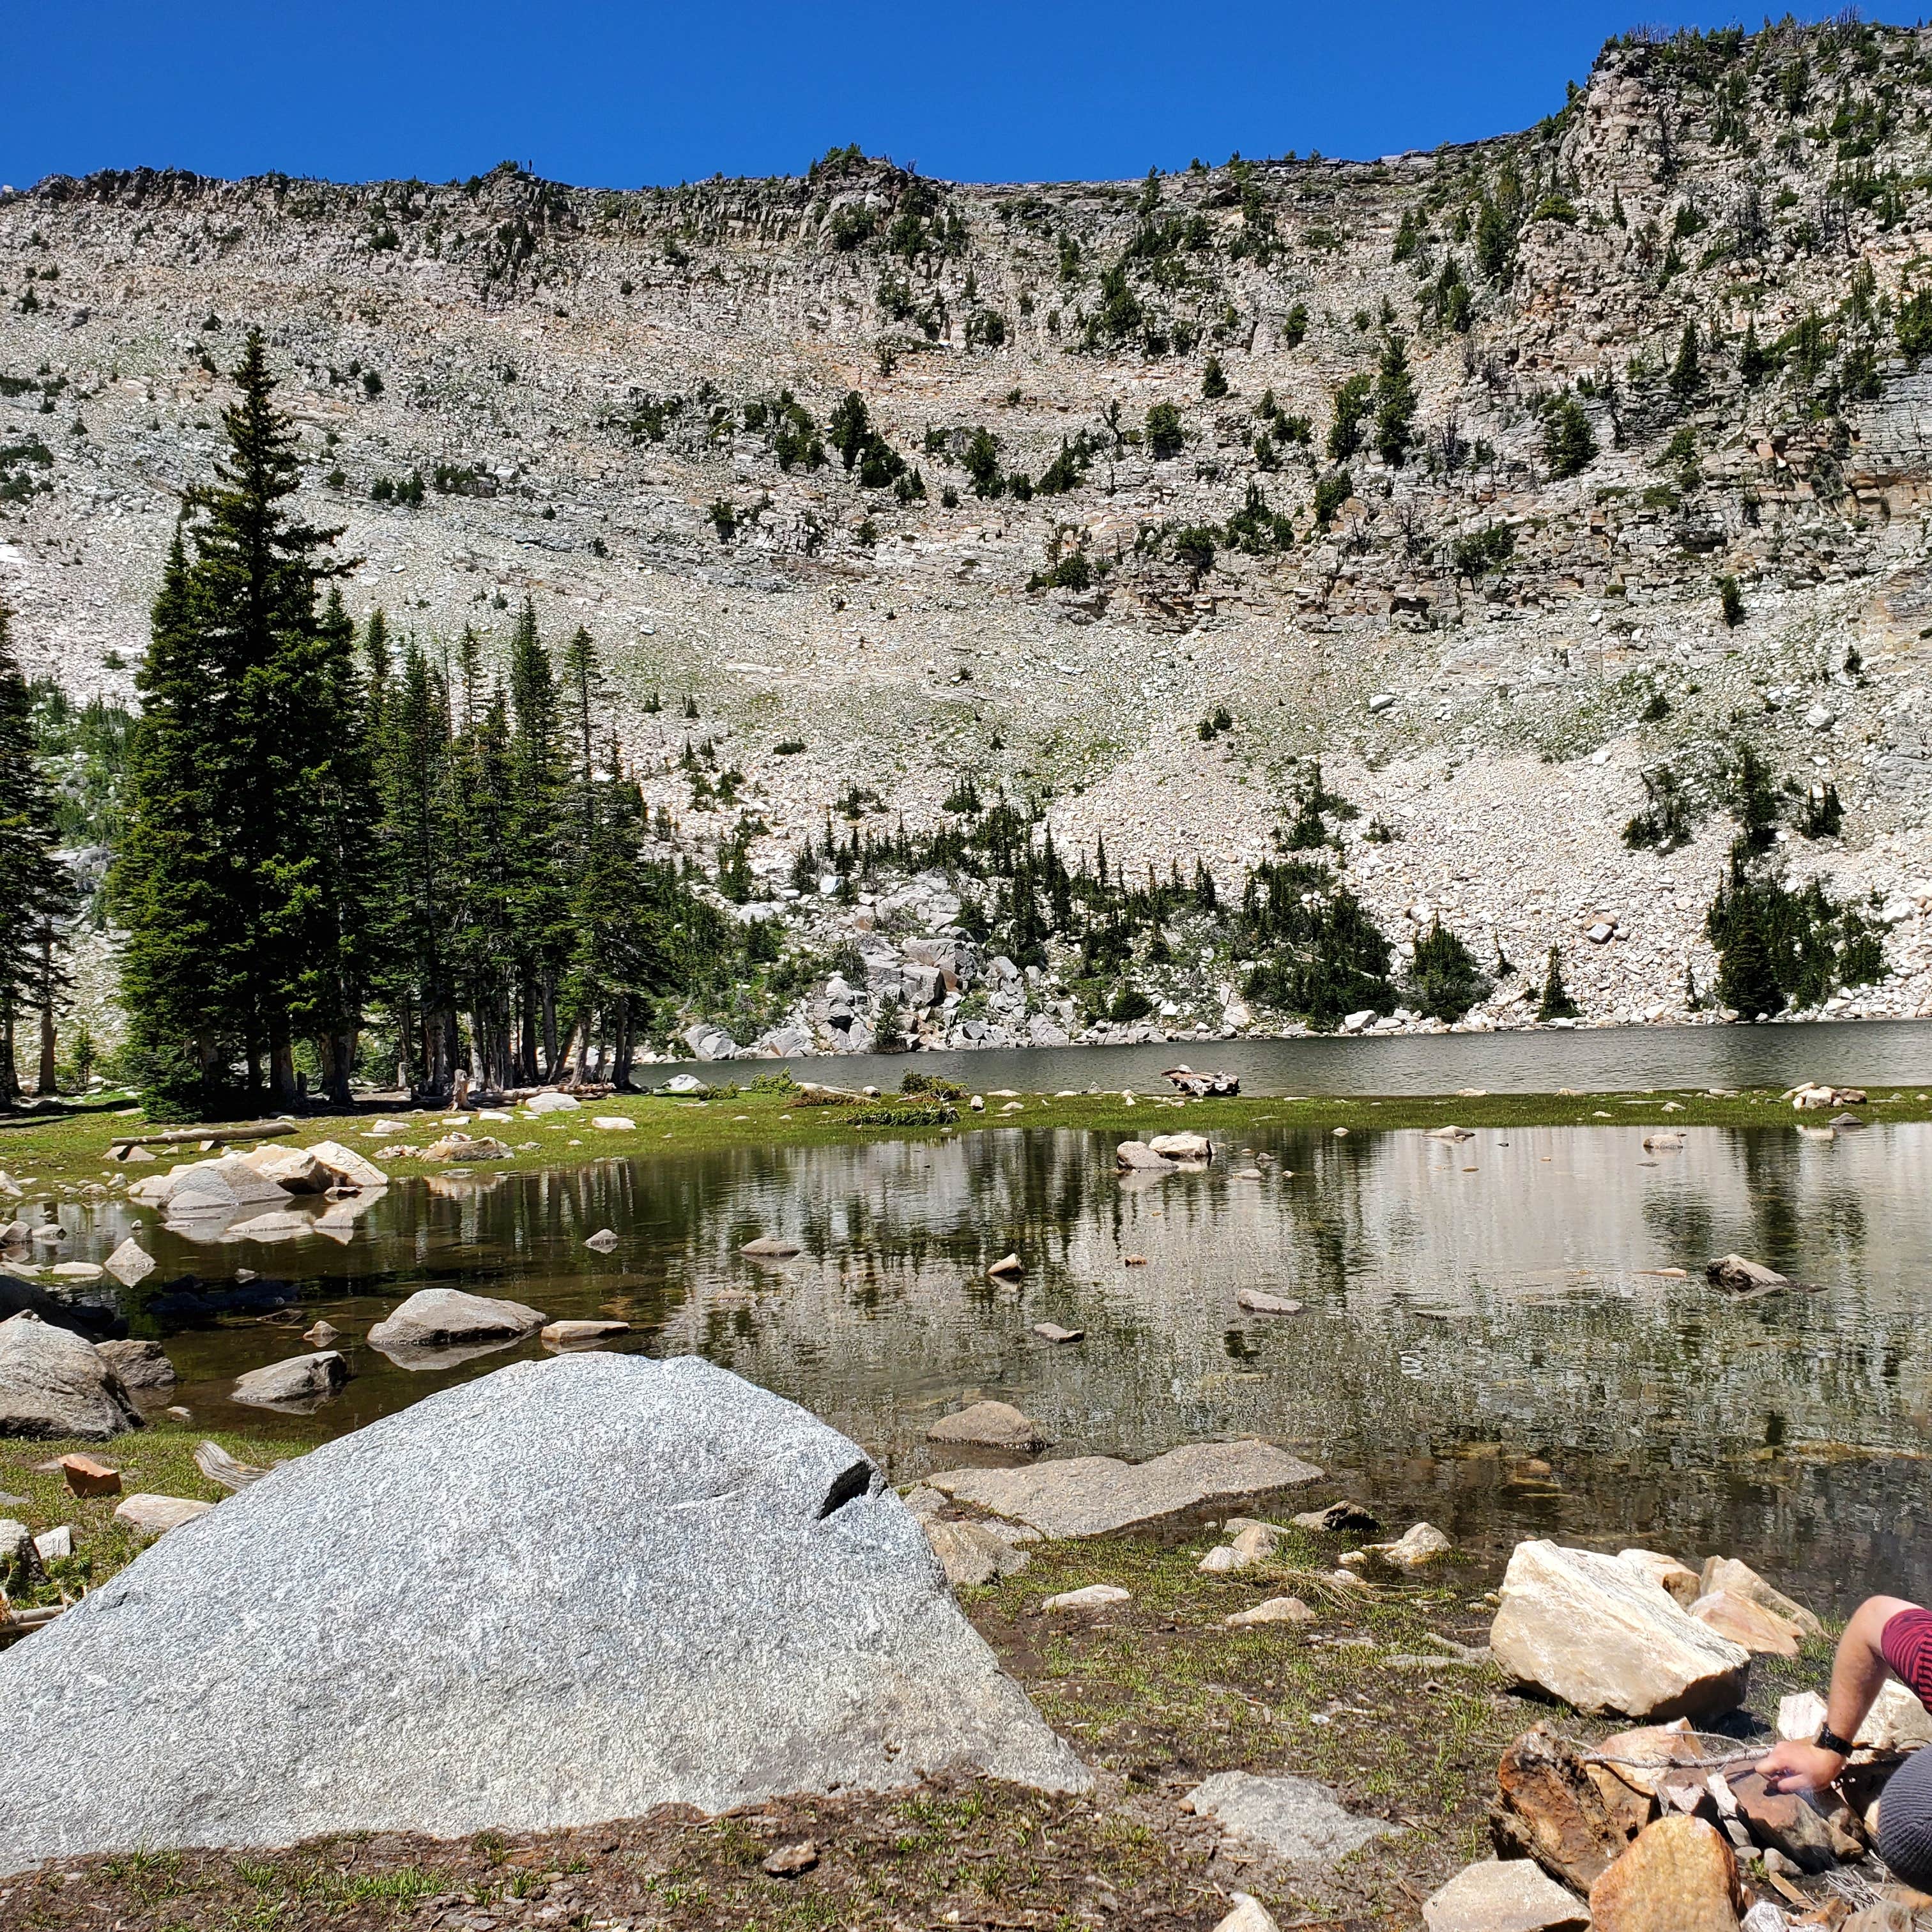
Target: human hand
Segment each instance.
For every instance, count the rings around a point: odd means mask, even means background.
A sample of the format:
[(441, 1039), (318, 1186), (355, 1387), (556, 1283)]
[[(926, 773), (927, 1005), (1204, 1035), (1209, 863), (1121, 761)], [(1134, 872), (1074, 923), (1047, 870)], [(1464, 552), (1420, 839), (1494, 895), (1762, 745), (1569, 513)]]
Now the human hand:
[(1832, 1783), (1841, 1772), (1846, 1761), (1840, 1754), (1807, 1742), (1785, 1742), (1778, 1745), (1755, 1766), (1769, 1791), (1776, 1792), (1820, 1790)]

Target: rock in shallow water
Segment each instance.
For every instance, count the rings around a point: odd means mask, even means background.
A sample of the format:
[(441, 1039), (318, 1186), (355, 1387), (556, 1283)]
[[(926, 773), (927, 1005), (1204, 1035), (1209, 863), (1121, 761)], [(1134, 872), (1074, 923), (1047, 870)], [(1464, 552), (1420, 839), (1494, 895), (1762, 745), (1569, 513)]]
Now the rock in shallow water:
[(96, 1350), (128, 1389), (171, 1387), (177, 1379), (176, 1370), (158, 1342), (144, 1340), (120, 1340), (95, 1344)]
[(548, 1318), (544, 1313), (512, 1301), (475, 1295), (456, 1289), (438, 1288), (417, 1291), (368, 1332), (370, 1344), (386, 1352), (445, 1348), (515, 1340), (543, 1327)]
[(1013, 1406), (995, 1400), (982, 1400), (936, 1420), (926, 1431), (928, 1441), (1030, 1452), (1046, 1446), (1049, 1440), (1035, 1422)]
[(260, 1406), (310, 1407), (332, 1398), (350, 1379), (346, 1362), (340, 1352), (331, 1350), (289, 1359), (243, 1374), (236, 1382), (231, 1398), (239, 1403)]
[(0, 1323), (0, 1436), (48, 1439), (68, 1437), (100, 1442), (142, 1425), (142, 1420), (119, 1376), (92, 1344), (25, 1310)]
[(152, 1550), (34, 1639), (0, 1657), (0, 1693), (14, 1720), (0, 1742), (0, 1868), (134, 1845), (279, 1844), (324, 1831), (538, 1830), (635, 1815), (663, 1802), (716, 1810), (781, 1792), (897, 1786), (952, 1762), (1044, 1788), (1084, 1789), (1090, 1780), (957, 1610), (922, 1530), (855, 1445), (800, 1409), (700, 1360), (587, 1353), (521, 1364), (440, 1394), (290, 1462)]

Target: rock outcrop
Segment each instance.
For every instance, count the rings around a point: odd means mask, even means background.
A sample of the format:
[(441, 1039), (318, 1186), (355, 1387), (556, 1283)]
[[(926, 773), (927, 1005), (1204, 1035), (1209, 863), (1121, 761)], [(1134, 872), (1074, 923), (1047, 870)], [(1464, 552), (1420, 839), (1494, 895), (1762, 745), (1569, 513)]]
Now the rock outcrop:
[(0, 1869), (135, 1846), (275, 1845), (325, 1832), (533, 1830), (636, 1815), (662, 1803), (718, 1810), (776, 1792), (900, 1786), (948, 1764), (1052, 1789), (1084, 1789), (1090, 1774), (1042, 1721), (956, 1608), (921, 1528), (857, 1447), (794, 1406), (700, 1360), (586, 1353), (520, 1364), (439, 1394), (282, 1466), (163, 1540), (28, 1642), (0, 1654), (0, 1695), (10, 1718), (0, 1743)]

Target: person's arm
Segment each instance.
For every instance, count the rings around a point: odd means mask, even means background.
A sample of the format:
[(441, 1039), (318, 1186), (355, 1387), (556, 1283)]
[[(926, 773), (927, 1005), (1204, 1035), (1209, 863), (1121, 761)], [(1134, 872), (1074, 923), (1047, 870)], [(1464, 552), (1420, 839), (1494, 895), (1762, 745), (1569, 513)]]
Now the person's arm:
[[(1888, 1667), (1882, 1646), (1886, 1627), (1900, 1612), (1914, 1611), (1918, 1607), (1902, 1599), (1876, 1596), (1862, 1604), (1846, 1626), (1837, 1650), (1827, 1707), (1826, 1728), (1850, 1744), (1886, 1681)], [(1807, 1740), (1780, 1742), (1756, 1766), (1772, 1791), (1798, 1791), (1822, 1788), (1834, 1782), (1844, 1768), (1846, 1756)]]

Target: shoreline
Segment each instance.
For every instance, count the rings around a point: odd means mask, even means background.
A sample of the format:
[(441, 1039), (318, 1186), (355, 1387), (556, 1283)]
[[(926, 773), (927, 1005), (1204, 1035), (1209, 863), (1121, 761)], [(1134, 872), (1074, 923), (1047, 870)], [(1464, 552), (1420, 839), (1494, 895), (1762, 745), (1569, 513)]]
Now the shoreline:
[[(337, 1138), (376, 1162), (391, 1182), (454, 1172), (482, 1175), (656, 1156), (698, 1154), (752, 1148), (847, 1146), (895, 1138), (937, 1138), (1010, 1130), (1075, 1130), (1143, 1139), (1184, 1126), (1224, 1142), (1258, 1126), (1341, 1134), (1436, 1128), (1606, 1126), (1820, 1129), (1849, 1113), (1863, 1126), (1932, 1121), (1932, 1086), (1867, 1087), (1862, 1106), (1798, 1109), (1771, 1089), (1555, 1091), (1340, 1097), (1289, 1096), (1185, 1100), (1169, 1094), (984, 1092), (982, 1112), (962, 1101), (953, 1121), (888, 1118), (918, 1108), (920, 1099), (884, 1093), (847, 1104), (801, 1104), (800, 1088), (720, 1084), (703, 1099), (656, 1094), (610, 1094), (538, 1119), (518, 1108), (470, 1108), (462, 1113), (367, 1104), (352, 1112), (284, 1115), (296, 1131), (258, 1144), (297, 1147)], [(75, 1186), (106, 1184), (110, 1191), (174, 1164), (248, 1149), (245, 1139), (202, 1151), (196, 1141), (154, 1148), (152, 1162), (117, 1162), (109, 1152), (112, 1140), (143, 1130), (139, 1107), (112, 1096), (85, 1106), (0, 1115), (0, 1172), (21, 1195), (0, 1188), (0, 1207), (16, 1214)], [(426, 1148), (453, 1132), (498, 1139), (507, 1153), (460, 1163), (424, 1158)], [(393, 1123), (400, 1131), (386, 1137), (371, 1132), (372, 1121)], [(204, 1122), (208, 1138), (242, 1123)], [(628, 1120), (628, 1128), (597, 1128), (596, 1119)], [(394, 1156), (382, 1151), (386, 1144), (413, 1150)]]

